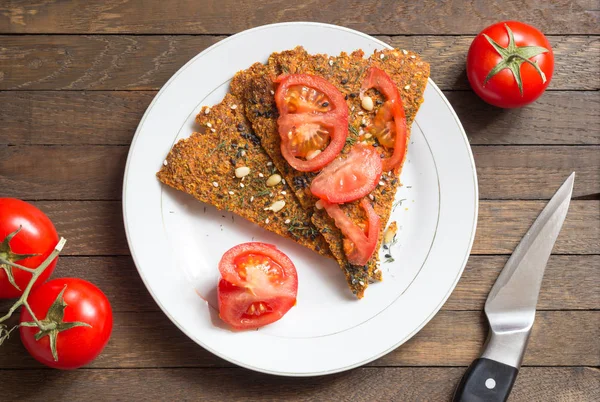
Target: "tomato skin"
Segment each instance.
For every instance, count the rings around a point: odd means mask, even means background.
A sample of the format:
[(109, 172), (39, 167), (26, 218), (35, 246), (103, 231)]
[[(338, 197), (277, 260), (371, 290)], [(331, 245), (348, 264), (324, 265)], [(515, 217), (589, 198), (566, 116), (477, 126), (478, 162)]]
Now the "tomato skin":
[[(236, 286), (221, 278), (218, 285), (218, 292), (219, 314), (222, 320), (229, 324), (234, 330), (246, 330), (259, 328), (277, 321), (283, 317), (296, 303), (296, 296), (284, 295), (280, 296), (257, 298), (253, 295), (245, 288)], [(262, 302), (266, 304), (270, 307), (268, 313), (250, 317), (244, 317), (244, 314), (252, 304), (258, 302)]]
[[(39, 341), (35, 341), (35, 334), (40, 330), (36, 327), (20, 327), (21, 340), (28, 351), (36, 360), (50, 367), (67, 370), (75, 369), (88, 364), (100, 354), (108, 342), (113, 326), (113, 318), (112, 311), (109, 301), (102, 291), (92, 284), (79, 278), (58, 278), (44, 284), (30, 294), (28, 301), (37, 318), (41, 321), (46, 315), (49, 308), (66, 285), (66, 289), (63, 296), (67, 306), (64, 313), (64, 322), (71, 322), (80, 321), (91, 325), (91, 327), (76, 327), (60, 332), (57, 338), (58, 361), (54, 361), (51, 351), (48, 336), (43, 337)], [(21, 312), (20, 322), (29, 322), (33, 321), (27, 309), (23, 308)]]
[[(408, 132), (403, 102), (398, 90), (395, 84), (386, 72), (376, 67), (370, 67), (361, 88), (361, 99), (369, 88), (374, 88), (381, 92), (386, 98), (386, 102), (376, 115), (375, 122), (379, 122), (379, 125), (384, 125), (386, 120), (392, 118), (395, 130), (394, 149), (392, 156), (386, 158), (382, 161), (383, 171), (388, 171), (393, 170), (397, 173), (401, 170), (406, 154), (408, 143)], [(382, 128), (374, 128), (375, 133)], [(368, 126), (368, 130), (373, 128)]]
[[(332, 115), (317, 116), (304, 114), (288, 114), (279, 117), (278, 122), (281, 139), (281, 149), (282, 155), (293, 168), (299, 171), (307, 172), (318, 171), (331, 162), (336, 156), (340, 154), (345, 144), (348, 131), (347, 118), (345, 124), (341, 123), (339, 117)], [(324, 150), (311, 160), (302, 160), (293, 155), (290, 144), (291, 139), (285, 134), (281, 134), (291, 131), (293, 127), (304, 124), (315, 124), (316, 122), (330, 128), (331, 140), (329, 144)]]
[[(334, 159), (344, 147), (348, 133), (348, 109), (343, 95), (337, 88), (322, 77), (306, 74), (290, 74), (278, 76), (275, 82), (279, 84), (275, 94), (275, 100), (280, 115), (278, 119), (279, 133), (281, 140), (281, 149), (282, 155), (291, 166), (298, 171), (311, 172), (320, 170)], [(304, 124), (319, 124), (329, 129), (330, 143), (316, 156), (312, 159), (303, 160), (294, 155), (291, 133)], [(303, 107), (292, 110), (289, 103), (288, 94), (289, 90), (301, 86), (315, 90), (321, 93), (328, 99), (326, 107)]]
[(337, 204), (332, 204), (322, 201), (325, 209), (329, 216), (335, 221), (335, 225), (341, 230), (344, 236), (344, 250), (348, 260), (351, 264), (358, 265), (365, 265), (370, 259), (375, 251), (381, 226), (380, 218), (374, 210), (370, 203), (364, 198), (359, 202), (367, 217), (367, 234), (349, 218)]
[(338, 158), (325, 167), (313, 180), (310, 187), (312, 194), (330, 203), (341, 203), (350, 202), (361, 198), (372, 192), (377, 186), (382, 174), (382, 163), (378, 152), (374, 147), (359, 145), (355, 145), (351, 150), (346, 158)]
[[(326, 113), (348, 118), (348, 109), (344, 97), (340, 91), (328, 81), (321, 77), (308, 74), (293, 74), (285, 75), (278, 76), (275, 82), (279, 84), (275, 94), (275, 100), (280, 114), (283, 115), (292, 113), (285, 99), (288, 90), (292, 87), (301, 85), (309, 88), (313, 88), (323, 93), (329, 100), (330, 105)], [(315, 111), (314, 113), (319, 113)]]
[[(479, 33), (473, 41), (469, 49), (467, 59), (467, 76), (471, 86), (477, 95), (486, 102), (502, 108), (515, 108), (524, 106), (538, 99), (548, 86), (552, 78), (554, 67), (554, 55), (550, 44), (546, 37), (536, 28), (518, 21), (506, 21), (491, 25)], [(549, 51), (535, 56), (529, 59), (537, 63), (546, 76), (545, 82), (533, 66), (526, 62), (522, 63), (520, 67), (523, 86), (522, 96), (512, 72), (508, 69), (501, 70), (486, 83), (484, 82), (488, 74), (502, 59), (500, 55), (488, 41), (483, 34), (487, 35), (504, 48), (509, 44), (509, 37), (505, 24), (513, 31), (516, 47), (531, 46), (545, 47)]]
[(260, 242), (250, 242), (236, 245), (224, 254), (219, 264), (219, 269), (221, 276), (217, 289), (219, 305), (219, 314), (221, 319), (237, 330), (245, 330), (258, 328), (276, 321), (283, 317), (296, 303), (298, 284), (297, 272), (293, 263), (287, 256), (273, 245)]
[[(37, 268), (53, 250), (59, 240), (55, 227), (47, 216), (36, 207), (26, 202), (12, 198), (0, 198), (0, 242), (22, 225), (21, 231), (11, 240), (10, 245), (13, 253), (20, 254), (31, 254), (38, 253), (41, 255), (19, 260), (14, 262), (29, 268)], [(16, 289), (9, 281), (4, 269), (0, 269), (0, 299), (15, 298), (19, 297), (28, 284), (32, 274), (13, 267), (12, 271), (15, 281), (21, 290)], [(58, 260), (58, 256), (47, 268), (34, 284), (34, 288), (38, 287), (50, 277)]]

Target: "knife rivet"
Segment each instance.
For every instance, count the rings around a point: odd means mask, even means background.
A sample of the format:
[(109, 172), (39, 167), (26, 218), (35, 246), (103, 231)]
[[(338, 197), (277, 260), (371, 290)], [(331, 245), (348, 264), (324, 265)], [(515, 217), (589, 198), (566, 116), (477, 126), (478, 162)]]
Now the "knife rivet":
[(494, 379), (492, 378), (488, 378), (485, 382), (485, 384), (486, 388), (490, 389), (494, 389), (496, 385), (496, 383)]

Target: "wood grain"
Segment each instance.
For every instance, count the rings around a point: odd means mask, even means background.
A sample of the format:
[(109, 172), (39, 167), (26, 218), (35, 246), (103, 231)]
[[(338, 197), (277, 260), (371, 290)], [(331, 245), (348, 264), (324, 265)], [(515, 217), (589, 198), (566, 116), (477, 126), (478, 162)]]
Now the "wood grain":
[(473, 146), (473, 154), (477, 170), (480, 199), (549, 199), (572, 172), (577, 172), (573, 193), (573, 197), (595, 196), (600, 193), (600, 147), (540, 147), (536, 146), (528, 147), (521, 147), (515, 146), (499, 147)]
[[(18, 36), (0, 36), (3, 51), (0, 55), (0, 90), (157, 90), (185, 63), (204, 49), (225, 37), (219, 36), (148, 36), (114, 35), (68, 36), (62, 35)], [(443, 90), (468, 89), (469, 85), (464, 70), (466, 55), (473, 37), (451, 36), (384, 36), (378, 38), (397, 47), (411, 49), (421, 53), (432, 66), (431, 77)], [(553, 90), (596, 90), (600, 88), (600, 63), (594, 61), (600, 57), (600, 36), (558, 36), (550, 38), (555, 55), (555, 73), (549, 88)]]
[[(143, 114), (155, 95), (155, 91), (8, 91), (0, 93), (0, 122), (0, 144), (21, 145), (25, 144), (52, 145), (56, 144), (75, 145), (129, 145)], [(472, 145), (518, 144), (523, 145), (583, 145), (600, 144), (600, 91), (549, 91), (534, 103), (524, 108), (512, 110), (499, 109), (486, 104), (470, 91), (445, 91), (446, 95), (459, 117)]]
[(0, 143), (16, 145), (80, 145), (84, 144), (113, 145), (129, 145), (140, 121), (146, 109), (156, 94), (155, 91), (144, 92), (124, 91), (8, 91), (0, 93), (0, 122)]
[[(81, 277), (97, 285), (109, 297), (113, 310), (117, 312), (149, 312), (160, 311), (142, 282), (131, 258), (127, 256), (111, 257), (82, 257), (62, 256), (52, 278), (67, 277)], [(537, 307), (538, 311), (547, 310), (576, 310), (597, 309), (600, 304), (600, 255), (578, 256), (554, 255), (550, 258), (545, 274)], [(508, 257), (504, 256), (482, 256), (472, 255), (458, 284), (442, 310), (455, 311), (482, 310), (486, 299), (491, 288)], [(0, 312), (8, 310), (12, 302), (8, 300), (0, 300)], [(372, 292), (378, 292), (375, 287)]]
[(515, 18), (534, 25), (547, 34), (599, 33), (597, 5), (594, 1), (577, 0), (568, 2), (557, 0), (549, 1), (539, 0), (524, 2), (517, 0), (488, 2), (484, 0), (466, 2), (448, 1), (440, 5), (434, 2), (401, 2), (390, 0), (371, 2), (351, 0), (342, 3), (330, 0), (309, 0), (291, 7), (289, 3), (279, 0), (256, 3), (250, 0), (204, 0), (201, 5), (191, 0), (184, 0), (165, 2), (158, 0), (142, 1), (102, 0), (80, 2), (11, 0), (0, 5), (0, 33), (191, 33), (195, 34), (232, 33), (268, 23), (290, 21), (311, 21), (331, 23), (345, 26), (369, 33), (424, 34), (430, 33), (445, 34), (476, 34), (484, 27), (496, 22)]
[[(95, 400), (120, 401), (124, 400), (183, 401), (248, 401), (250, 397), (271, 401), (343, 401), (350, 400), (360, 402), (383, 401), (446, 401), (450, 399), (459, 380), (466, 368), (370, 368), (366, 367), (327, 376), (300, 378), (278, 377), (238, 368), (214, 369), (158, 369), (136, 370), (104, 370), (88, 369), (69, 372), (50, 370), (0, 370), (0, 382), (12, 385), (3, 390), (3, 396), (10, 400), (28, 401), (33, 399), (51, 402), (69, 399), (75, 395), (82, 400)], [(582, 367), (578, 368), (526, 367), (520, 371), (510, 397), (509, 402), (588, 402), (600, 399), (600, 371), (594, 368)]]
[[(0, 146), (0, 185), (3, 191), (3, 195), (32, 200), (119, 200), (128, 147), (118, 146)], [(600, 146), (516, 146), (500, 147), (472, 146), (477, 169), (480, 199), (549, 199), (572, 171), (577, 172), (573, 197), (588, 197), (600, 193)], [(419, 183), (405, 183), (416, 189)]]
[(67, 243), (61, 255), (128, 255), (129, 251), (123, 225), (121, 202), (84, 202), (86, 201), (51, 202), (34, 202), (35, 205), (48, 215), (54, 224), (59, 234), (67, 239)]
[[(600, 306), (600, 255), (582, 256), (552, 255), (546, 268), (537, 306), (537, 310), (552, 310), (571, 309), (575, 310), (596, 309)], [(474, 255), (470, 258), (457, 286), (443, 308), (445, 310), (482, 310), (490, 290), (508, 258), (507, 256), (480, 256)]]
[(535, 102), (523, 108), (510, 110), (496, 108), (484, 102), (471, 91), (446, 91), (445, 94), (459, 117), (472, 145), (522, 144), (527, 145), (557, 145), (566, 144), (571, 145), (600, 144), (600, 92), (576, 91), (548, 91)]
[[(524, 235), (546, 204), (546, 202), (529, 202), (509, 201), (505, 202), (479, 201), (479, 217), (475, 241), (473, 245), (472, 254), (511, 254)], [(600, 254), (600, 201), (572, 201), (569, 208), (569, 212), (553, 250), (554, 253), (569, 254)]]
[[(204, 367), (231, 367), (232, 365), (198, 346), (182, 332), (161, 312), (116, 312), (114, 316), (114, 326), (111, 340), (101, 356), (89, 366), (96, 368)], [(466, 366), (477, 357), (487, 335), (486, 319), (480, 311), (441, 311), (413, 338), (401, 347), (370, 364), (376, 366)], [(600, 343), (596, 342), (600, 335), (600, 311), (541, 311), (537, 313), (533, 331), (524, 360), (524, 365), (543, 366), (567, 365), (596, 366), (600, 364)], [(0, 369), (42, 367), (32, 358), (27, 356), (19, 340), (16, 336), (3, 346), (3, 357), (0, 361)]]
[[(34, 203), (52, 219), (59, 233), (69, 240), (62, 255), (128, 255), (129, 252), (123, 228), (121, 203), (117, 201), (42, 201)], [(472, 254), (511, 254), (513, 250), (546, 203), (545, 201), (480, 201), (478, 226)], [(586, 201), (572, 201), (564, 226), (554, 248), (554, 252), (560, 254), (600, 254), (600, 201), (590, 200)]]

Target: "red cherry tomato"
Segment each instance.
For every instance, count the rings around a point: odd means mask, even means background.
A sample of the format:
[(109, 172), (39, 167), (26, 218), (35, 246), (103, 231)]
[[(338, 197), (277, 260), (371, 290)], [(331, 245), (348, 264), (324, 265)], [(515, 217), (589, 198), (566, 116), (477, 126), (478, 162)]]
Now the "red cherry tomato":
[(344, 251), (350, 263), (356, 265), (365, 265), (370, 259), (375, 251), (381, 227), (380, 219), (369, 202), (363, 198), (360, 203), (366, 215), (367, 220), (365, 229), (355, 224), (337, 204), (332, 204), (322, 201), (324, 207), (329, 216), (335, 221), (335, 225), (341, 230), (344, 236)]
[(507, 21), (494, 24), (486, 28), (478, 34), (471, 44), (467, 58), (467, 75), (472, 88), (483, 100), (493, 105), (504, 108), (514, 108), (523, 106), (534, 101), (545, 91), (551, 80), (554, 68), (554, 57), (552, 49), (546, 37), (537, 29), (529, 25), (516, 21)]
[(389, 171), (393, 169), (397, 172), (401, 169), (403, 163), (406, 155), (408, 135), (405, 114), (403, 104), (397, 87), (386, 72), (376, 67), (370, 67), (361, 88), (361, 99), (369, 88), (375, 88), (386, 97), (386, 101), (377, 112), (373, 124), (366, 129), (374, 135), (384, 147), (394, 149), (392, 156), (385, 158), (382, 162), (384, 171)]
[[(35, 206), (21, 200), (10, 198), (0, 198), (0, 257), (29, 268), (37, 268), (53, 250), (59, 240), (55, 227), (47, 216)], [(20, 269), (0, 264), (0, 299), (15, 298), (20, 296), (31, 278), (32, 274)], [(54, 271), (58, 256), (46, 269), (34, 284), (34, 288), (45, 282)], [(9, 236), (20, 228), (22, 228), (10, 240)], [(26, 257), (34, 254), (38, 255)]]
[[(76, 369), (93, 361), (102, 351), (109, 340), (113, 324), (113, 317), (110, 304), (104, 293), (91, 283), (77, 278), (61, 278), (47, 282), (31, 293), (28, 299), (29, 304), (36, 317), (45, 324), (55, 323), (59, 333), (55, 334), (50, 330), (46, 332), (40, 338), (40, 329), (33, 324), (33, 318), (26, 308), (22, 309), (20, 319), (21, 326), (20, 331), (21, 340), (28, 351), (36, 360), (52, 368), (65, 369)], [(54, 353), (51, 346), (54, 335), (56, 348)]]
[(254, 329), (274, 322), (283, 317), (296, 302), (298, 283), (297, 273), (294, 264), (285, 254), (272, 245), (259, 242), (251, 242), (238, 245), (227, 251), (223, 256), (219, 264), (219, 269), (221, 276), (218, 287), (219, 312), (221, 319), (237, 330)]
[(305, 74), (293, 74), (279, 76), (276, 81), (279, 85), (275, 94), (275, 100), (280, 115), (278, 122), (282, 155), (293, 168), (300, 171), (318, 171), (333, 160), (341, 151), (344, 146), (348, 132), (348, 110), (343, 96), (339, 90), (325, 79), (317, 76)]
[(316, 196), (330, 203), (343, 203), (353, 201), (361, 198), (371, 193), (378, 183), (382, 174), (382, 163), (378, 151), (372, 147), (360, 145), (355, 145), (346, 158), (338, 158), (325, 167), (313, 180), (310, 188), (312, 193)]

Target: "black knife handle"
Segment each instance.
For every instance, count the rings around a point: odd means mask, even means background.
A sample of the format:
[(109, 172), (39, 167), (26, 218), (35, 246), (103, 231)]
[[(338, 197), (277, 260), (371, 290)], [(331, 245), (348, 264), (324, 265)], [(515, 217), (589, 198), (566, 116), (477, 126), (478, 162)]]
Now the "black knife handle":
[(469, 367), (458, 385), (453, 398), (453, 402), (487, 402), (506, 401), (510, 393), (518, 373), (518, 369), (514, 367), (492, 360), (484, 358), (478, 358)]

